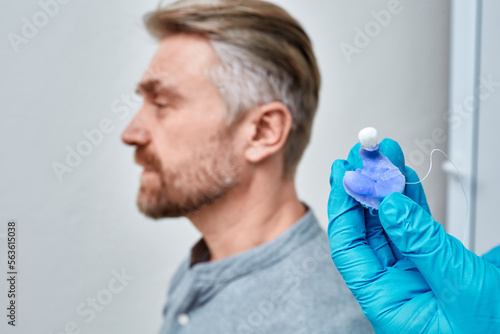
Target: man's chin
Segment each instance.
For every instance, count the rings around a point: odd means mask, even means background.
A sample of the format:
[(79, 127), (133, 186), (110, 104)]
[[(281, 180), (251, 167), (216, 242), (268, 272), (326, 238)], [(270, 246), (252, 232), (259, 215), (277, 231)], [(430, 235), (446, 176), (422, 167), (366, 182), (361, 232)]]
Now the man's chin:
[[(168, 218), (174, 218), (186, 216), (188, 214), (192, 213), (198, 209), (183, 205), (179, 205), (171, 203), (160, 203), (140, 193), (137, 200), (137, 204), (139, 211), (148, 217), (155, 219)], [(164, 200), (166, 198), (161, 198)]]
[(221, 200), (235, 184), (234, 179), (231, 184), (227, 183), (221, 185), (222, 181), (208, 189), (192, 189), (188, 191), (177, 189), (167, 189), (166, 183), (162, 182), (160, 186), (153, 184), (142, 183), (140, 187), (137, 199), (137, 205), (140, 211), (145, 215), (154, 219), (183, 217), (195, 215), (203, 209), (217, 201)]

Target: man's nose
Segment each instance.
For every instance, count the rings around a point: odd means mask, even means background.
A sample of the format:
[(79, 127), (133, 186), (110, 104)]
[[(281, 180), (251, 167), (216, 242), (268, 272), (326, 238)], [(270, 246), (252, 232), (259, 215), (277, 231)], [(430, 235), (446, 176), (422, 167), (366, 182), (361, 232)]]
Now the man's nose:
[(148, 144), (151, 139), (150, 133), (145, 126), (144, 121), (139, 117), (139, 114), (137, 114), (128, 125), (122, 133), (121, 138), (124, 143), (128, 145), (143, 146)]

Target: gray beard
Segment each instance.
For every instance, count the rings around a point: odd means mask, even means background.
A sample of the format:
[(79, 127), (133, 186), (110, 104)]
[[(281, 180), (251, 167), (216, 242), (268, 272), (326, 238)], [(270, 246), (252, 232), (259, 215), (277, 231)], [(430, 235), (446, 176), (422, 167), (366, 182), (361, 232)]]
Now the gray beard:
[(192, 160), (179, 167), (177, 171), (158, 169), (160, 180), (160, 186), (154, 189), (146, 189), (142, 184), (137, 199), (137, 204), (140, 211), (147, 216), (154, 219), (185, 216), (196, 212), (222, 198), (232, 189), (239, 184), (239, 175), (234, 153), (231, 146), (231, 141), (226, 138), (220, 138), (207, 145), (209, 149), (197, 149)]

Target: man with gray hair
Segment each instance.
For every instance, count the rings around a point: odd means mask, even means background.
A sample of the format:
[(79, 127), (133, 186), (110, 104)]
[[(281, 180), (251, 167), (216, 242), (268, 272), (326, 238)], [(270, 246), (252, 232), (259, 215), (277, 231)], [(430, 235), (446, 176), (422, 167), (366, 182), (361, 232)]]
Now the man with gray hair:
[(153, 219), (186, 216), (203, 235), (171, 280), (164, 312), (163, 333), (372, 333), (372, 327), (331, 261), (328, 239), (310, 208), (298, 198), (294, 183), (296, 167), (309, 141), (313, 119), (318, 103), (320, 76), (310, 40), (299, 23), (280, 7), (260, 0), (184, 0), (160, 8), (146, 16), (147, 28), (159, 41), (159, 46), (137, 90), (144, 98), (143, 105), (122, 134), (122, 141), (135, 147), (135, 161), (144, 168), (137, 201), (140, 211)]

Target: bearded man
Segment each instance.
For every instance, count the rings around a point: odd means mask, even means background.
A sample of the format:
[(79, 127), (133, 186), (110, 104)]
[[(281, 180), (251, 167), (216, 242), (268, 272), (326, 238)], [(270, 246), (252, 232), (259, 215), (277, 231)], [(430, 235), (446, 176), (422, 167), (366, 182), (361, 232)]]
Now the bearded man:
[(320, 88), (320, 76), (310, 40), (300, 24), (281, 8), (273, 4), (256, 0), (184, 0), (158, 9), (145, 17), (147, 28), (159, 41), (159, 46), (138, 88), (145, 102), (122, 134), (122, 141), (135, 147), (135, 161), (144, 168), (137, 203), (141, 212), (154, 219), (185, 216), (203, 235), (171, 280), (164, 312), (163, 333), (372, 333), (372, 327), (331, 261), (328, 239), (310, 208), (298, 198), (294, 183), (296, 167), (309, 141)]

